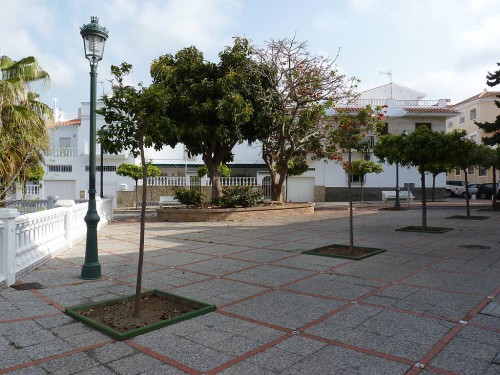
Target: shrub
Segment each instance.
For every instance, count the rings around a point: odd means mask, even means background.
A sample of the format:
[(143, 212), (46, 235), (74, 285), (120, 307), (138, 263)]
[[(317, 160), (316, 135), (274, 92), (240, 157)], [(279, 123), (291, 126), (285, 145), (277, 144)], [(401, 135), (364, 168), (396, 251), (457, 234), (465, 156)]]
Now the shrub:
[(228, 187), (224, 188), (222, 197), (212, 201), (213, 204), (218, 206), (227, 208), (242, 207), (250, 207), (255, 205), (261, 200), (263, 195), (261, 189), (255, 189), (250, 186), (236, 186), (232, 187)]
[(188, 206), (198, 206), (198, 207), (202, 206), (205, 197), (200, 191), (196, 190), (192, 190), (184, 188), (174, 189), (174, 198), (178, 200), (182, 204)]

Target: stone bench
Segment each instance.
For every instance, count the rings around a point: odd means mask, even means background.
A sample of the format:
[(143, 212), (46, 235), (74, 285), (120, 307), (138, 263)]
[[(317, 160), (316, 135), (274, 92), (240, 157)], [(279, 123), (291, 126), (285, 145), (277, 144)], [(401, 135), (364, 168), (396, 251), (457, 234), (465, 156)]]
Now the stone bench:
[[(382, 199), (386, 204), (388, 200), (396, 199), (396, 191), (382, 191)], [(415, 198), (413, 194), (412, 193), (405, 190), (403, 190), (399, 192), (399, 198), (402, 199), (408, 200), (409, 197), (410, 202)]]
[(175, 206), (180, 205), (180, 202), (172, 196), (160, 196), (159, 204), (161, 208), (162, 207)]

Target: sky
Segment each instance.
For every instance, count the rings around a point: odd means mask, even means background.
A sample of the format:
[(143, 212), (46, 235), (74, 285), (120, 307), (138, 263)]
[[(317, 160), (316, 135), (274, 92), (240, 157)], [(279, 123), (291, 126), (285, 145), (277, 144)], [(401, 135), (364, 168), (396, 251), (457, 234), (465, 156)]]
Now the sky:
[(264, 47), (270, 39), (294, 38), (307, 42), (311, 53), (335, 59), (340, 72), (348, 77), (354, 76), (361, 80), (359, 92), (389, 83), (391, 78), (387, 73), (391, 72), (392, 82), (426, 93), (426, 99), (448, 99), (455, 103), (489, 89), (485, 77), (488, 71), (496, 71), (500, 56), (498, 37), (500, 33), (500, 3), (496, 0), (221, 0), (0, 0), (0, 54), (16, 59), (34, 55), (51, 77), (51, 86), (41, 93), (41, 99), (52, 107), (56, 97), (58, 108), (67, 113), (76, 113), (81, 101), (88, 101), (90, 96), (89, 62), (85, 59), (80, 27), (89, 23), (91, 15), (99, 17), (99, 23), (110, 31), (103, 58), (98, 67), (98, 96), (111, 91), (110, 66), (127, 62), (133, 65), (132, 83), (150, 84), (149, 66), (154, 59), (193, 45), (203, 52), (206, 60), (217, 61), (219, 52), (233, 43), (233, 36), (245, 36), (258, 47)]

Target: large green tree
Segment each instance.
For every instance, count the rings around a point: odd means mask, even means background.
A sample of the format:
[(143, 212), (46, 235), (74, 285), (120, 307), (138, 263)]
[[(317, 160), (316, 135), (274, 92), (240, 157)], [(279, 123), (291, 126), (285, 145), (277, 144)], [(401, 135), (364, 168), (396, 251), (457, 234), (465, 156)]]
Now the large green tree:
[[(498, 146), (500, 143), (500, 113), (496, 118), (494, 122), (475, 123), (479, 128), (489, 133), (489, 136), (483, 136), (482, 139), (483, 144), (491, 146)], [(492, 73), (488, 72), (486, 77), (488, 86), (493, 87), (500, 84), (500, 69)], [(496, 168), (493, 168), (493, 208), (498, 210), (497, 203), (497, 187)], [(495, 99), (495, 104), (500, 110), (500, 101)], [(500, 67), (500, 62), (496, 64)], [(500, 98), (500, 96), (496, 97)]]
[(232, 161), (234, 156), (232, 151), (234, 146), (245, 141), (253, 141), (256, 137), (256, 128), (261, 119), (261, 77), (255, 73), (255, 62), (251, 59), (253, 48), (247, 39), (235, 38), (233, 46), (225, 48), (219, 55), (220, 62), (216, 63), (206, 61), (202, 52), (194, 47), (190, 47), (177, 52), (175, 56), (168, 54), (160, 57), (152, 62), (151, 73), (154, 83), (161, 86), (172, 97), (168, 109), (168, 116), (175, 122), (181, 142), (186, 145), (189, 156), (201, 154), (208, 171), (208, 175), (212, 183), (212, 198), (222, 197), (222, 188), (220, 180), (220, 166)]
[[(141, 165), (123, 163), (118, 166), (116, 173), (121, 176), (129, 177), (135, 180), (135, 207), (138, 207), (138, 182), (143, 176), (143, 169), (142, 165)], [(158, 177), (161, 173), (159, 168), (149, 163), (147, 165), (147, 177)]]
[(436, 160), (440, 160), (444, 161), (449, 160), (451, 153), (449, 147), (450, 143), (443, 132), (438, 132), (430, 130), (426, 127), (420, 127), (406, 136), (390, 134), (381, 137), (375, 146), (374, 153), (381, 161), (385, 161), (391, 164), (398, 162), (401, 166), (412, 166), (417, 168), (421, 178), (422, 212), (422, 230), (427, 231), (427, 203), (425, 178), (425, 174)]
[(136, 157), (140, 157), (142, 168), (142, 179), (143, 183), (138, 267), (134, 311), (134, 316), (139, 316), (140, 298), (142, 286), (142, 275), (144, 252), (145, 215), (146, 210), (148, 165), (145, 159), (145, 149), (150, 146), (158, 150), (167, 145), (174, 147), (177, 143), (176, 133), (166, 113), (168, 105), (168, 96), (154, 84), (146, 88), (139, 85), (139, 89), (124, 84), (124, 77), (132, 71), (132, 65), (124, 62), (119, 66), (111, 66), (111, 72), (117, 82), (118, 87), (114, 92), (113, 96), (103, 96), (104, 107), (96, 112), (104, 116), (106, 123), (98, 132), (99, 142), (105, 151), (116, 154), (124, 150), (128, 150)]
[(345, 101), (353, 97), (358, 80), (354, 78), (348, 79), (337, 70), (336, 60), (311, 54), (306, 42), (298, 42), (295, 38), (279, 40), (269, 40), (266, 47), (257, 51), (257, 71), (265, 81), (265, 104), (263, 108), (267, 114), (259, 124), (259, 140), (262, 144), (262, 155), (271, 177), (273, 200), (283, 201), (283, 188), (289, 168), (294, 164), (289, 162), (299, 153), (315, 151), (321, 147), (321, 138), (325, 131), (324, 126), (327, 115), (327, 110), (340, 101)]
[(19, 181), (23, 186), (28, 179), (30, 167), (43, 162), (43, 155), (49, 146), (49, 136), (45, 122), (52, 119), (52, 112), (49, 106), (39, 101), (37, 92), (50, 82), (50, 78), (47, 72), (42, 69), (38, 61), (33, 57), (27, 57), (17, 61), (3, 55), (0, 59), (0, 195), (0, 207), (4, 205), (7, 192), (12, 185)]

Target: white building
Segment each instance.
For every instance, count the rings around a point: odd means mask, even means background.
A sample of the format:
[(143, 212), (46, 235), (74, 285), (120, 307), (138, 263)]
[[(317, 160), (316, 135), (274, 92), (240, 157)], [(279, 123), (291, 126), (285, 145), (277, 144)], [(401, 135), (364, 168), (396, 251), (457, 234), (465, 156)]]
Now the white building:
[[(51, 151), (46, 158), (46, 173), (40, 197), (55, 196), (66, 199), (86, 198), (88, 189), (89, 129), (90, 125), (89, 102), (83, 102), (78, 114), (71, 115), (62, 113), (55, 107), (56, 126), (50, 129), (51, 141)], [(447, 100), (423, 100), (425, 94), (400, 85), (391, 83), (361, 93), (355, 105), (359, 106), (372, 105), (388, 105), (385, 133), (401, 134), (405, 130), (409, 133), (419, 126), (425, 126), (438, 131), (445, 131), (447, 119), (458, 114), (447, 107)], [(286, 191), (287, 201), (347, 201), (347, 176), (339, 164), (330, 160), (309, 160), (309, 170), (301, 176), (288, 178)], [(146, 159), (161, 168), (162, 176), (175, 177), (182, 177), (195, 174), (198, 167), (204, 165), (200, 155), (189, 159), (182, 144), (173, 149), (168, 147), (160, 151), (148, 149), (146, 153)], [(234, 177), (249, 177), (264, 176), (268, 171), (261, 157), (260, 144), (249, 145), (245, 143), (236, 146), (233, 151), (235, 155), (234, 161), (229, 164)], [(127, 151), (117, 155), (103, 154), (103, 192), (105, 196), (116, 197), (117, 191), (126, 189), (133, 190), (135, 182), (131, 179), (119, 176), (115, 173), (118, 166), (123, 163), (140, 164)], [(396, 179), (394, 165), (383, 165), (384, 172), (380, 174), (370, 174), (365, 177), (364, 188), (365, 200), (381, 200), (381, 190), (395, 190)], [(416, 169), (399, 168), (400, 186), (407, 182), (415, 184), (414, 194), (419, 198), (420, 178)], [(96, 189), (100, 194), (101, 178), (100, 148), (97, 144), (97, 156)], [(438, 175), (436, 186), (440, 188), (440, 196), (444, 197), (445, 175)], [(370, 151), (362, 155), (355, 154), (354, 159), (361, 158), (377, 161)], [(103, 117), (98, 115), (96, 127), (98, 130), (104, 123)], [(425, 181), (428, 187), (432, 186), (432, 175)], [(354, 176), (354, 186), (359, 185), (359, 178)], [(103, 104), (97, 103), (98, 108)]]

